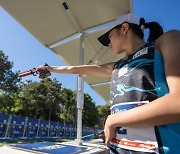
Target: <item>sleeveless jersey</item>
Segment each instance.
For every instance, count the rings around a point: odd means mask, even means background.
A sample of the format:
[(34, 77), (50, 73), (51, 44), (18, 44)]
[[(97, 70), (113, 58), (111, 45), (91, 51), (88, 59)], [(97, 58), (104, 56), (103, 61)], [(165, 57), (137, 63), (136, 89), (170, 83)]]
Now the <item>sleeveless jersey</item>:
[[(154, 47), (154, 43), (147, 43), (143, 47), (133, 54), (129, 56), (127, 60), (120, 60), (115, 63), (112, 75), (111, 83), (110, 96), (111, 112), (112, 114), (125, 111), (141, 105), (143, 105), (152, 101), (169, 93), (168, 85), (167, 84), (164, 69), (163, 59), (161, 55)], [(160, 153), (175, 154), (180, 151), (180, 123), (171, 124), (159, 126), (144, 128), (128, 128), (118, 127), (116, 131), (116, 137), (111, 141), (111, 145), (116, 151), (124, 149), (128, 150), (137, 151), (144, 153)]]

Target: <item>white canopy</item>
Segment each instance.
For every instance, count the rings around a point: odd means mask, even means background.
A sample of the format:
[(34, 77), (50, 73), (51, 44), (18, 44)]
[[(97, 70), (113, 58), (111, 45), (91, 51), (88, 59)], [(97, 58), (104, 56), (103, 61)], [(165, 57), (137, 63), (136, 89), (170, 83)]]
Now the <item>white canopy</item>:
[[(84, 64), (90, 64), (88, 63), (97, 64), (102, 64), (118, 60), (122, 57), (122, 55), (118, 56), (111, 53), (107, 47), (103, 47), (97, 40), (98, 37), (105, 32), (107, 28), (111, 26), (111, 22), (118, 16), (125, 13), (132, 12), (131, 0), (65, 0), (67, 1), (61, 0), (0, 0), (0, 5), (9, 13), (24, 27), (36, 38), (45, 46), (51, 49), (51, 51), (55, 53), (68, 65), (79, 65), (80, 41), (80, 34), (85, 34), (85, 43)], [(96, 91), (108, 102), (109, 100), (110, 78), (101, 78), (86, 76), (85, 81)]]

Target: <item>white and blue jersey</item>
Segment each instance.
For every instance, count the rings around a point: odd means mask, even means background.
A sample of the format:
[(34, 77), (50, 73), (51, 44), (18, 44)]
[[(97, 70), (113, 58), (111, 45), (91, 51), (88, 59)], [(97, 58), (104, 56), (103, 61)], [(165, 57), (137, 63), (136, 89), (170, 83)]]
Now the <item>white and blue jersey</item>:
[[(129, 56), (127, 60), (120, 60), (115, 63), (114, 66), (111, 83), (110, 97), (111, 109), (111, 114), (121, 112), (143, 105), (152, 101), (169, 93), (168, 85), (167, 85), (165, 73), (164, 68), (163, 59), (161, 55), (154, 47), (154, 43), (148, 43), (133, 54)], [(115, 152), (124, 153), (128, 153), (128, 151), (132, 151), (129, 153), (155, 153), (176, 154), (180, 153), (180, 123), (174, 123), (172, 124), (152, 127), (142, 128), (128, 128), (118, 127), (116, 132), (116, 136), (111, 142), (111, 147)]]

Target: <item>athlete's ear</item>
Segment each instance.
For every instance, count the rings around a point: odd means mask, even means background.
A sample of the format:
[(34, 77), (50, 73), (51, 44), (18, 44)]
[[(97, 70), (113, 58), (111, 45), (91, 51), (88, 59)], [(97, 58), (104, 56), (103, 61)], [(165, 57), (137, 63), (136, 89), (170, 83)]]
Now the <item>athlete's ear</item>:
[(129, 29), (129, 23), (126, 22), (122, 24), (121, 29), (124, 35), (125, 34), (126, 34)]

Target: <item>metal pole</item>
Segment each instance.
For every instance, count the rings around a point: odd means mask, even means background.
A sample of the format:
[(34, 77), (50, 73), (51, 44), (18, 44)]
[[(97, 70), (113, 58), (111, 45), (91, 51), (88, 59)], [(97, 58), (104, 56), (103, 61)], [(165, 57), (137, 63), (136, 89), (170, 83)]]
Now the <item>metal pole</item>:
[(23, 139), (25, 136), (26, 130), (28, 121), (28, 117), (25, 118), (25, 123), (23, 133)]
[[(64, 8), (70, 19), (75, 27), (79, 33), (84, 33), (84, 32), (81, 27), (77, 20), (69, 8), (67, 2), (66, 4), (66, 0), (60, 0), (60, 1)], [(92, 44), (88, 38), (87, 37), (83, 39), (87, 41), (86, 42), (93, 54), (95, 54), (95, 50), (92, 45)]]
[(39, 137), (39, 132), (40, 122), (40, 118), (38, 121), (38, 125), (37, 130), (36, 137)]
[[(83, 84), (84, 80), (83, 75), (78, 75), (77, 82), (77, 112), (78, 110), (77, 117), (77, 137), (76, 142), (78, 145), (82, 145), (82, 112), (84, 104), (84, 86)], [(84, 63), (84, 44), (85, 46), (84, 41), (84, 35), (82, 32), (82, 35), (80, 37), (80, 58), (79, 56), (80, 65), (83, 65)]]
[(56, 132), (56, 137), (60, 136), (59, 135), (59, 122), (57, 122), (57, 126), (55, 127), (57, 127)]
[(50, 105), (50, 107), (49, 119), (48, 124), (48, 137), (50, 137), (50, 133), (51, 123), (51, 114), (52, 110), (51, 112), (52, 108)]
[(10, 113), (8, 120), (7, 128), (6, 129), (5, 138), (9, 137), (8, 134), (9, 136), (9, 131), (12, 119), (12, 115)]
[(51, 118), (52, 106), (54, 102), (53, 101), (52, 95), (49, 91), (48, 96), (48, 97), (47, 101), (50, 106), (49, 116), (48, 121), (48, 137), (50, 137), (50, 133), (51, 123)]

